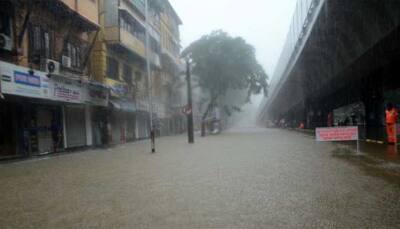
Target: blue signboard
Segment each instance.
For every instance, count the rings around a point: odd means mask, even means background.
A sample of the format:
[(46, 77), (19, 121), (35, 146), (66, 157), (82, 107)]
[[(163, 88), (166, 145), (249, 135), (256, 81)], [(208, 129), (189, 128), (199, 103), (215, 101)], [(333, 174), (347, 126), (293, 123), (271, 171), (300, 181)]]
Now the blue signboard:
[(29, 86), (41, 88), (41, 80), (39, 76), (37, 76), (22, 72), (14, 71), (14, 79), (15, 83), (24, 85)]

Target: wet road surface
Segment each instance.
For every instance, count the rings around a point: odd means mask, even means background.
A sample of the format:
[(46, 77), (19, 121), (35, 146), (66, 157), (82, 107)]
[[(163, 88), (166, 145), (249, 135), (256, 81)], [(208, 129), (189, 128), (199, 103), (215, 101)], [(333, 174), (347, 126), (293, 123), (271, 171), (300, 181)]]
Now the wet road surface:
[(95, 150), (0, 165), (0, 228), (400, 228), (400, 192), (399, 179), (395, 176), (387, 175), (382, 168), (364, 166), (363, 161), (340, 151), (336, 145), (328, 143), (316, 143), (312, 137), (291, 131), (255, 129), (232, 130), (224, 134), (196, 140), (196, 145), (186, 145), (186, 136), (161, 138), (157, 142), (158, 154), (148, 154), (148, 142), (129, 144), (105, 150)]

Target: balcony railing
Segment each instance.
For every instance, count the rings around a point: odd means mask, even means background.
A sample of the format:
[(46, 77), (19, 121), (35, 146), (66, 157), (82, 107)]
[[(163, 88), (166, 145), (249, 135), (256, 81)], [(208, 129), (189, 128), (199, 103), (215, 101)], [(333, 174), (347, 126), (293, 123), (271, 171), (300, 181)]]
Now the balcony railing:
[(145, 13), (145, 0), (128, 0), (128, 2), (130, 2), (144, 17)]
[(105, 30), (105, 39), (108, 43), (113, 44), (118, 44), (135, 53), (141, 57), (146, 59), (146, 54), (144, 42), (143, 42), (135, 36), (129, 32), (117, 26), (112, 26), (114, 27), (106, 27)]
[(162, 53), (166, 55), (172, 60), (173, 60), (174, 63), (178, 65), (179, 64), (178, 59), (179, 58), (178, 55), (174, 55), (171, 51), (165, 48), (162, 48)]
[(120, 29), (120, 40), (123, 46), (134, 52), (140, 56), (144, 58), (146, 58), (146, 55), (145, 46), (143, 42), (129, 32), (123, 29)]

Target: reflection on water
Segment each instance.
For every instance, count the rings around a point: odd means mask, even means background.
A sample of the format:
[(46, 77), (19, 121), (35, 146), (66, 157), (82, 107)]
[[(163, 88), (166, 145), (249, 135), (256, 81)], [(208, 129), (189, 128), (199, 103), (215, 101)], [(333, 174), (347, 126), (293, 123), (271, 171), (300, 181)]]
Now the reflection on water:
[(400, 184), (400, 162), (399, 151), (396, 145), (386, 145), (369, 143), (361, 142), (361, 154), (356, 154), (355, 147), (347, 143), (343, 144), (339, 144), (335, 147), (338, 147), (331, 152), (333, 157), (342, 159), (359, 166), (364, 171), (369, 175), (378, 176), (388, 181)]
[(394, 161), (398, 160), (398, 149), (396, 145), (387, 145), (385, 156), (385, 160), (386, 159), (390, 161)]

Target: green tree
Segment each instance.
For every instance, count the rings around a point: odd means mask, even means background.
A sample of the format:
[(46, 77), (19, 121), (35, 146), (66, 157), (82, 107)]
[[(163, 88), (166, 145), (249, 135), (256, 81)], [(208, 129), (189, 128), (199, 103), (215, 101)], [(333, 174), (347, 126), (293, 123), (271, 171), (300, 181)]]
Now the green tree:
[[(209, 96), (207, 108), (202, 116), (203, 122), (207, 117), (210, 110), (220, 98), (224, 97), (228, 91), (240, 91), (247, 90), (247, 95), (246, 102), (249, 102), (252, 95), (263, 93), (267, 97), (268, 89), (267, 81), (268, 77), (263, 68), (257, 61), (254, 47), (249, 44), (241, 37), (232, 37), (225, 32), (221, 31), (215, 31), (210, 34), (204, 36), (191, 44), (183, 51), (182, 56), (191, 58), (195, 64), (192, 71), (198, 78), (198, 85), (209, 94)], [(236, 105), (228, 104), (217, 104), (223, 107), (226, 113), (241, 110)], [(224, 101), (230, 101), (225, 99)]]

